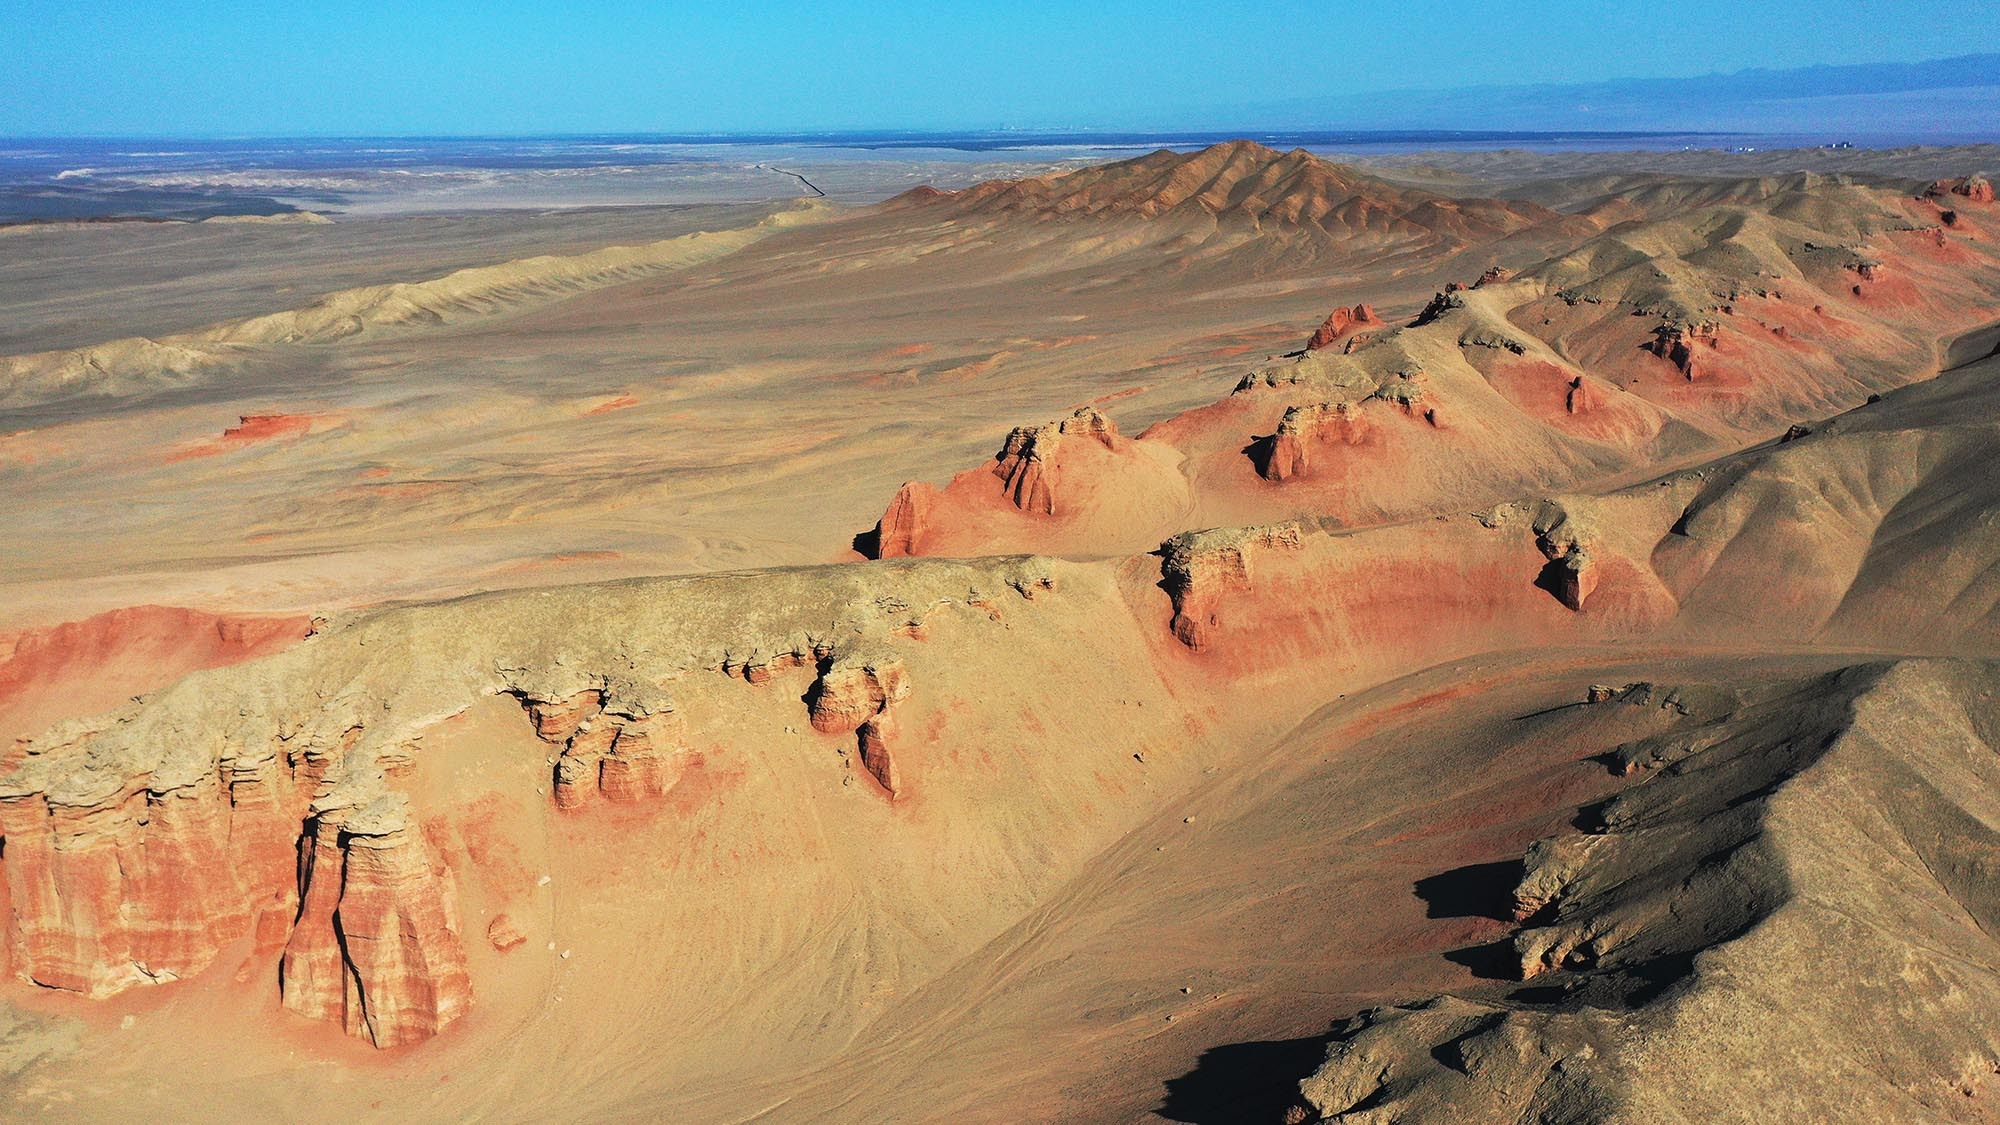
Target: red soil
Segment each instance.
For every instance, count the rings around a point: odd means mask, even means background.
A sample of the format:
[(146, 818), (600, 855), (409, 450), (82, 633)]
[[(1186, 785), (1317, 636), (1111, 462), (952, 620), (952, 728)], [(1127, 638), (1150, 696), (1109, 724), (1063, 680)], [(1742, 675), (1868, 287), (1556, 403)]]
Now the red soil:
[(157, 689), (195, 670), (231, 664), (280, 650), (307, 635), (310, 620), (303, 616), (280, 617), (222, 615), (178, 607), (140, 606), (114, 610), (87, 619), (0, 637), (0, 734), (0, 738), (24, 736), (52, 723), (109, 709), (133, 694)]
[(181, 446), (166, 456), (169, 463), (214, 456), (254, 444), (286, 438), (303, 437), (333, 420), (332, 416), (316, 413), (271, 413), (240, 416), (238, 425), (227, 428), (215, 439)]

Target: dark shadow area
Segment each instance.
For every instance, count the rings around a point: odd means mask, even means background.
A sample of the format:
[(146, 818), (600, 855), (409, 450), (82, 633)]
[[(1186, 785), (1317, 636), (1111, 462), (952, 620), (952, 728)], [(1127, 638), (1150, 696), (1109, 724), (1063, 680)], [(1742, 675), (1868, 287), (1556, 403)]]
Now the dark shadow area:
[(880, 559), (880, 530), (878, 526), (855, 535), (851, 541), (852, 548), (866, 558), (872, 560)]
[(1427, 904), (1426, 918), (1453, 918), (1476, 917), (1512, 922), (1513, 892), (1525, 873), (1524, 863), (1519, 858), (1464, 866), (1419, 880), (1414, 885), (1415, 894)]
[(1510, 937), (1484, 944), (1450, 951), (1443, 955), (1447, 960), (1465, 967), (1475, 976), (1487, 980), (1520, 980), (1519, 960)]
[(1533, 584), (1567, 606), (1563, 591), (1567, 567), (1562, 559), (1554, 559), (1547, 562), (1541, 569)]
[(1561, 714), (1575, 710), (1579, 708), (1590, 706), (1588, 702), (1575, 702), (1573, 703), (1561, 704), (1513, 717), (1512, 721), (1521, 722), (1533, 720)]
[(1952, 340), (1947, 346), (1942, 371), (1948, 371), (2000, 355), (2000, 321), (1968, 332)]
[(1250, 459), (1257, 474), (1268, 481), (1268, 474), (1275, 448), (1276, 435), (1254, 436), (1249, 443), (1239, 451)]
[(1616, 799), (1615, 796), (1581, 807), (1571, 822), (1572, 827), (1580, 831), (1591, 834), (1601, 834), (1608, 829), (1608, 810)]
[(1315, 1036), (1288, 1040), (1251, 1042), (1218, 1046), (1205, 1051), (1192, 1071), (1166, 1082), (1167, 1096), (1156, 1112), (1166, 1119), (1196, 1125), (1234, 1125), (1241, 1122), (1280, 1122), (1288, 1108), (1299, 1103), (1298, 1083), (1323, 1063), (1328, 1036)]

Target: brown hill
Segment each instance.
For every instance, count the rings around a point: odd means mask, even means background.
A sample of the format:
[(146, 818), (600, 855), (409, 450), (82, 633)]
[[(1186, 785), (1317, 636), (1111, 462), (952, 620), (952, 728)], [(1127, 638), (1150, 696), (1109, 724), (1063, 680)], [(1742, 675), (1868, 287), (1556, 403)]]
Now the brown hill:
[(1561, 217), (1538, 204), (1487, 199), (1457, 199), (1393, 184), (1299, 149), (1282, 153), (1253, 141), (1240, 139), (1186, 154), (1165, 149), (1140, 157), (1053, 176), (991, 181), (950, 193), (922, 187), (892, 200), (890, 206), (936, 208), (960, 219), (985, 217), (1193, 219), (1220, 225), (1265, 228), (1313, 227), (1350, 237), (1440, 235), (1463, 239), (1494, 238)]

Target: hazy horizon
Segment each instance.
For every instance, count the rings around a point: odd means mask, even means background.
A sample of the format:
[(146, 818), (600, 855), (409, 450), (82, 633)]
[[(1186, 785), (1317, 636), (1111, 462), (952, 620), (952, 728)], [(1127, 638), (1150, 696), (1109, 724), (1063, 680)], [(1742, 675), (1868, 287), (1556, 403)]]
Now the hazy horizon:
[[(1657, 8), (1629, 0), (1589, 6), (1587, 18), (1568, 18), (1562, 6), (1503, 4), (1472, 16), (1455, 5), (1419, 3), (1384, 21), (1376, 8), (1108, 3), (1080, 12), (1049, 6), (958, 5), (935, 11), (886, 13), (856, 4), (769, 3), (725, 12), (607, 2), (556, 14), (511, 4), (470, 13), (435, 3), (279, 12), (226, 3), (194, 3), (164, 14), (111, 3), (58, 4), (29, 0), (0, 13), (0, 61), (11, 77), (0, 93), (0, 135), (54, 137), (440, 137), (1004, 130), (1089, 132), (1168, 128), (1597, 128), (1690, 131), (1742, 104), (1887, 96), (1942, 87), (1988, 90), (1965, 106), (1919, 105), (1914, 121), (1941, 135), (1984, 131), (2000, 85), (2000, 55), (1964, 55), (1965, 44), (2000, 42), (2000, 11), (1956, 11), (1950, 21), (1896, 18), (1903, 4), (1747, 9), (1704, 0), (1675, 9), (1679, 28), (1728, 27), (1693, 51), (1652, 50), (1663, 38)], [(1810, 127), (1812, 106), (1785, 104), (1777, 115)], [(1637, 116), (1618, 107), (1625, 85), (1644, 93)], [(1881, 116), (1871, 108), (1845, 118), (1863, 124)]]

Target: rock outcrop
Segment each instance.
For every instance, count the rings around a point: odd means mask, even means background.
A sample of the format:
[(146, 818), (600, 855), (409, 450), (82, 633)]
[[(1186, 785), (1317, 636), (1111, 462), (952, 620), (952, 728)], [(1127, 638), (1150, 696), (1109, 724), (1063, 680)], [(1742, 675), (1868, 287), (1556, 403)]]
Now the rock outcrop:
[[(1996, 914), (1992, 857), (2000, 842), (1981, 797), (1995, 781), (1992, 665), (1925, 662), (1857, 667), (1694, 713), (1656, 741), (1685, 747), (1679, 759), (1586, 813), (1592, 831), (1544, 840), (1530, 851), (1516, 897), (1513, 976), (1537, 979), (1533, 988), (1451, 995), (1364, 1011), (1336, 1028), (1322, 1065), (1299, 1084), (1301, 1104), (1293, 1119), (1372, 1125), (1394, 1121), (1985, 1120), (2000, 1057), (2000, 980), (1992, 971)], [(1763, 1082), (1771, 1074), (1813, 1075), (1812, 1081)], [(1932, 723), (1925, 737), (1911, 737), (1914, 722)]]
[[(801, 717), (820, 730), (854, 736), (860, 766), (894, 799), (909, 793), (908, 765), (897, 760), (890, 712), (911, 690), (905, 664), (894, 652), (939, 612), (997, 619), (1009, 590), (1026, 603), (1055, 587), (1048, 560), (1017, 558), (965, 563), (930, 561), (647, 582), (472, 598), (334, 621), (306, 642), (252, 665), (201, 672), (106, 718), (68, 723), (19, 744), (0, 765), (0, 870), (5, 870), (7, 968), (29, 982), (95, 997), (196, 975), (248, 936), (253, 961), (271, 957), (283, 1007), (384, 1047), (420, 1042), (458, 1020), (473, 1001), (453, 871), (421, 826), (402, 781), (421, 766), (424, 731), (490, 696), (521, 703), (525, 728), (554, 748), (551, 801), (561, 808), (656, 799), (671, 791), (693, 759), (683, 715), (664, 687), (696, 675), (750, 692), (788, 669), (819, 665)], [(493, 921), (486, 939), (502, 950), (518, 946), (517, 932)]]
[(906, 482), (896, 493), (873, 531), (872, 548), (863, 552), (869, 557), (878, 559), (915, 556), (921, 553), (921, 544), (928, 525), (929, 513), (938, 496), (937, 488), (925, 482)]
[(1169, 626), (1177, 638), (1190, 649), (1200, 650), (1209, 643), (1213, 630), (1221, 625), (1220, 602), (1227, 593), (1248, 588), (1253, 581), (1253, 562), (1259, 555), (1273, 551), (1296, 551), (1303, 545), (1303, 530), (1296, 521), (1262, 527), (1217, 529), (1185, 533), (1168, 541), (1161, 547), (1163, 583), (1175, 609)]
[(1065, 439), (1094, 440), (1108, 449), (1116, 449), (1119, 437), (1116, 427), (1108, 417), (1093, 408), (1078, 409), (1068, 418), (1035, 427), (1017, 427), (1009, 433), (991, 471), (1002, 481), (1003, 493), (1015, 507), (1028, 512), (1053, 515), (1057, 512), (1055, 477), (1062, 444)]
[(428, 1039), (465, 1014), (471, 1003), (471, 989), (450, 871), (439, 862), (410, 818), (407, 796), (385, 791), (362, 804), (368, 786), (340, 786), (314, 802), (300, 849), (300, 914), (281, 962), (280, 978), (284, 1007), (305, 1017), (339, 1022), (348, 1033), (384, 1048)]
[(1359, 404), (1352, 402), (1310, 404), (1288, 407), (1257, 468), (1260, 476), (1276, 483), (1308, 474), (1313, 466), (1316, 447), (1323, 445), (1358, 445), (1367, 439), (1371, 426)]
[(903, 787), (903, 775), (890, 744), (893, 728), (890, 710), (910, 694), (910, 684), (904, 664), (894, 657), (850, 655), (828, 659), (806, 696), (812, 727), (824, 733), (855, 733), (859, 762), (893, 799)]
[(1704, 350), (1712, 350), (1716, 345), (1716, 325), (1711, 322), (1693, 324), (1677, 323), (1660, 324), (1654, 331), (1654, 337), (1646, 344), (1646, 350), (1669, 361), (1690, 383), (1708, 372), (1699, 355)]
[[(556, 806), (567, 811), (581, 808), (600, 795), (612, 801), (634, 801), (663, 796), (681, 776), (687, 750), (678, 730), (673, 702), (656, 690), (628, 682), (612, 686), (586, 689), (556, 700), (520, 696), (539, 738), (563, 749), (553, 768), (553, 795)], [(768, 666), (760, 662), (761, 677), (744, 676), (754, 682), (768, 678)]]
[(1585, 546), (1586, 531), (1559, 504), (1545, 503), (1534, 524), (1537, 547), (1548, 561), (1540, 582), (1564, 605), (1573, 611), (1581, 612), (1586, 602), (1599, 585), (1600, 567)]
[(1995, 199), (1995, 190), (1991, 181), (1982, 175), (1975, 175), (1936, 181), (1926, 191), (1927, 198), (1942, 199), (1955, 196), (1977, 203), (1992, 203)]
[(1384, 327), (1384, 322), (1379, 319), (1368, 304), (1357, 304), (1351, 308), (1341, 307), (1334, 309), (1308, 340), (1305, 346), (1308, 351), (1324, 349), (1341, 340), (1366, 329)]

